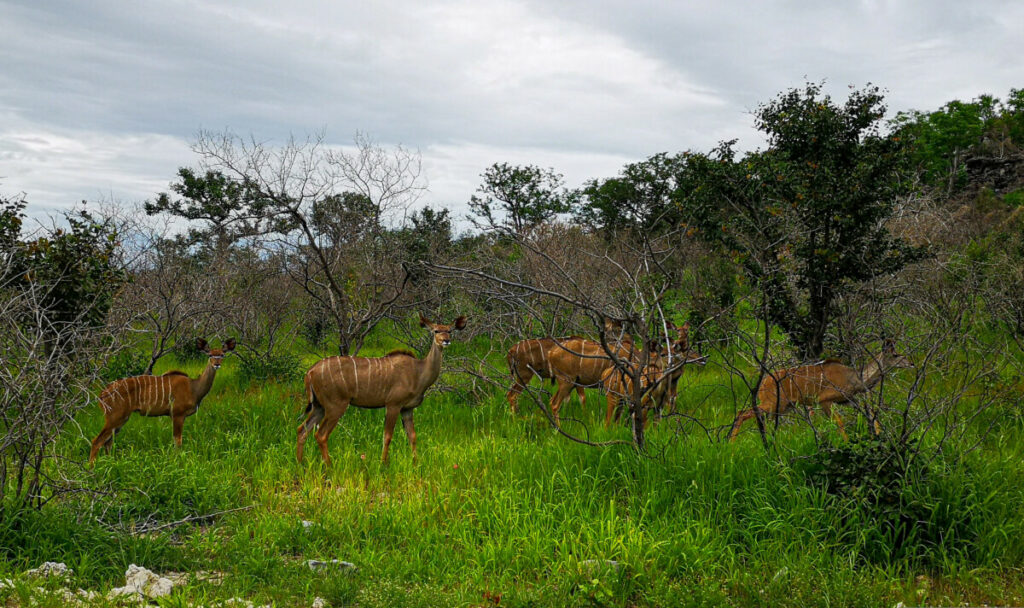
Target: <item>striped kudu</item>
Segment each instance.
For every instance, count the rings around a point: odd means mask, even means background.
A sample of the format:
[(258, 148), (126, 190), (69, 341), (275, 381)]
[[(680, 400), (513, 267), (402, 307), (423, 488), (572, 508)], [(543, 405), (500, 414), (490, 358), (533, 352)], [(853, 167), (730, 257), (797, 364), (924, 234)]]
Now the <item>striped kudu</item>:
[[(666, 403), (668, 403), (670, 412), (674, 412), (678, 381), (681, 377), (685, 366), (689, 364), (705, 365), (707, 358), (694, 351), (690, 350), (688, 338), (689, 322), (678, 328), (668, 321), (667, 330), (676, 332), (676, 338), (669, 343), (669, 349), (662, 340), (650, 340), (647, 349), (648, 362), (641, 377), (641, 388), (644, 393), (643, 400), (644, 423), (646, 427), (647, 412), (653, 408), (659, 416)], [(606, 427), (610, 426), (613, 419), (618, 420), (621, 414), (619, 406), (621, 398), (631, 396), (633, 389), (633, 378), (623, 370), (612, 367), (605, 372), (603, 382), (607, 397), (608, 406), (606, 418)]]
[(381, 460), (386, 463), (395, 425), (400, 416), (415, 460), (416, 448), (413, 415), (415, 408), (422, 403), (425, 391), (438, 379), (441, 367), (442, 350), (451, 343), (451, 331), (463, 329), (466, 325), (466, 316), (460, 316), (450, 325), (434, 324), (420, 314), (420, 325), (432, 331), (432, 344), (427, 356), (421, 360), (406, 350), (394, 351), (382, 357), (370, 358), (351, 356), (335, 356), (318, 361), (305, 375), (305, 389), (307, 404), (307, 417), (298, 428), (296, 455), (299, 462), (303, 460), (304, 445), (310, 431), (316, 426), (315, 437), (325, 463), (330, 467), (331, 461), (328, 451), (328, 438), (341, 417), (350, 405), (370, 409), (385, 408), (385, 425)]
[(210, 391), (217, 371), (221, 365), (224, 356), (235, 348), (235, 339), (229, 339), (224, 342), (223, 349), (210, 349), (205, 339), (198, 339), (197, 348), (209, 356), (207, 366), (198, 378), (192, 380), (186, 373), (176, 370), (167, 372), (160, 376), (145, 375), (126, 378), (111, 383), (102, 391), (99, 400), (105, 419), (104, 427), (97, 437), (93, 440), (89, 458), (90, 464), (94, 461), (101, 447), (110, 449), (114, 437), (134, 411), (148, 417), (159, 416), (171, 416), (174, 442), (180, 448), (184, 419), (197, 411), (202, 400)]
[[(558, 385), (550, 401), (550, 411), (557, 424), (559, 409), (574, 387), (582, 404), (585, 408), (585, 387), (600, 386), (604, 372), (615, 365), (599, 341), (574, 336), (566, 338), (549, 338), (520, 341), (509, 350), (507, 360), (514, 384), (506, 394), (513, 412), (518, 411), (517, 398), (534, 375), (552, 380)], [(631, 359), (635, 356), (632, 336), (625, 332), (621, 322), (605, 318), (604, 327), (608, 346), (617, 357)]]
[[(861, 369), (852, 368), (835, 359), (828, 359), (819, 363), (769, 372), (763, 379), (758, 390), (758, 409), (767, 414), (779, 415), (785, 412), (793, 403), (801, 403), (811, 407), (815, 402), (820, 405), (823, 412), (834, 419), (842, 436), (848, 440), (842, 419), (831, 407), (836, 403), (846, 403), (856, 395), (867, 391), (877, 385), (885, 374), (894, 369), (913, 368), (913, 363), (906, 357), (897, 353), (892, 340), (884, 340), (881, 355), (874, 357)], [(734, 421), (729, 437), (730, 441), (735, 440), (742, 423), (757, 415), (754, 409), (739, 411)], [(875, 434), (880, 434), (881, 428), (876, 416), (872, 416)]]

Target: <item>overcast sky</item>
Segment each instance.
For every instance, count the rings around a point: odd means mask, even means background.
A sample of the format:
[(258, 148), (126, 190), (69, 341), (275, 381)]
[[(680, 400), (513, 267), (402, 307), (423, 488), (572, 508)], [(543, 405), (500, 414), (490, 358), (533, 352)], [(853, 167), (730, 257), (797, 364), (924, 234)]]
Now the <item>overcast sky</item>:
[(485, 168), (496, 161), (554, 167), (572, 187), (589, 178), (614, 176), (623, 165), (663, 151), (706, 150), (721, 140), (737, 138), (746, 150), (760, 145), (749, 112), (784, 89), (823, 79), (836, 97), (871, 81), (887, 89), (890, 109), (934, 109), (951, 99), (971, 99), (984, 92), (1004, 98), (1010, 89), (1024, 87), (1024, 1), (705, 2), (560, 0), (346, 1), (212, 1), (0, 0), (0, 195), (25, 194), (35, 215), (66, 208), (78, 201), (143, 201), (168, 188), (179, 166), (198, 164), (189, 144), (199, 129), (226, 130), (272, 142), (325, 129), (328, 141), (344, 146), (358, 130), (382, 144), (401, 144), (421, 151), (430, 188), (421, 201), (463, 214)]

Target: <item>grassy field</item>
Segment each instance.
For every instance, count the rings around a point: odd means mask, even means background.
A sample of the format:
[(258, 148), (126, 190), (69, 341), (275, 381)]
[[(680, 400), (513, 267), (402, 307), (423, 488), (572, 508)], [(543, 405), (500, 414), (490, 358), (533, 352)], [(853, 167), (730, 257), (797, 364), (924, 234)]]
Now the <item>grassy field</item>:
[[(397, 431), (388, 469), (378, 464), (384, 413), (351, 408), (330, 439), (334, 470), (326, 470), (311, 439), (302, 466), (295, 462), (295, 432), (302, 406), (302, 380), (246, 386), (237, 377), (238, 360), (227, 360), (200, 411), (186, 421), (182, 450), (172, 447), (170, 419), (133, 417), (118, 436), (113, 454), (102, 454), (87, 482), (108, 494), (66, 497), (0, 531), (0, 577), (14, 575), (45, 560), (63, 561), (76, 570), (75, 585), (101, 591), (123, 584), (123, 572), (132, 562), (157, 571), (217, 571), (227, 574), (222, 583), (195, 582), (180, 588), (162, 606), (207, 604), (235, 596), (282, 606), (307, 606), (319, 595), (335, 606), (787, 606), (1024, 604), (1024, 425), (1019, 417), (1008, 418), (976, 451), (957, 464), (937, 459), (907, 497), (915, 521), (910, 538), (898, 538), (872, 508), (830, 495), (810, 481), (800, 458), (815, 451), (810, 431), (804, 425), (789, 425), (777, 435), (781, 457), (767, 455), (752, 432), (733, 445), (710, 440), (704, 432), (663, 423), (653, 429), (651, 455), (639, 455), (627, 446), (596, 448), (573, 443), (553, 432), (539, 411), (512, 417), (500, 392), (478, 403), (463, 403), (450, 393), (431, 392), (416, 414), (420, 461), (413, 463), (404, 435)], [(731, 421), (732, 403), (702, 396), (722, 379), (713, 364), (684, 378), (683, 405), (701, 403), (701, 418), (723, 425)], [(62, 454), (81, 460), (103, 421), (97, 407), (88, 409), (58, 446)], [(565, 410), (584, 418), (599, 439), (628, 438), (627, 429), (600, 429), (604, 400), (593, 390), (585, 413), (573, 397)], [(205, 514), (252, 506), (211, 519), (137, 535), (139, 529)], [(308, 559), (350, 561), (357, 571), (310, 571)], [(28, 587), (0, 590), (0, 598), (17, 605)], [(195, 376), (203, 365), (199, 361), (184, 367)], [(180, 366), (166, 359), (156, 371)]]

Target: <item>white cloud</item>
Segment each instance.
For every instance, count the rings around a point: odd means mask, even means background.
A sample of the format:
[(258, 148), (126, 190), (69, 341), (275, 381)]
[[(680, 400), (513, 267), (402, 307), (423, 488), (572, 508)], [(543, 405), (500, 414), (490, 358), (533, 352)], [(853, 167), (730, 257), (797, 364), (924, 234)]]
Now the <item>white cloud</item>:
[(143, 199), (166, 188), (178, 166), (196, 162), (186, 144), (199, 128), (225, 129), (267, 140), (324, 129), (335, 144), (344, 144), (357, 129), (384, 143), (400, 143), (423, 150), (431, 191), (423, 202), (465, 204), (485, 167), (497, 160), (555, 167), (571, 183), (614, 174), (621, 165), (663, 151), (708, 148), (720, 140), (738, 138), (745, 149), (760, 145), (748, 111), (790, 86), (826, 77), (835, 96), (844, 96), (846, 85), (872, 82), (888, 88), (891, 109), (930, 109), (947, 101), (1024, 86), (1017, 49), (1024, 24), (1024, 4), (999, 0), (919, 2), (868, 0), (854, 5), (777, 0), (756, 3), (569, 0), (462, 0), (373, 2), (294, 0), (285, 7), (274, 1), (155, 0), (147, 3), (53, 1), (0, 3), (0, 119), (0, 191), (26, 190), (33, 205), (54, 208), (93, 197)]

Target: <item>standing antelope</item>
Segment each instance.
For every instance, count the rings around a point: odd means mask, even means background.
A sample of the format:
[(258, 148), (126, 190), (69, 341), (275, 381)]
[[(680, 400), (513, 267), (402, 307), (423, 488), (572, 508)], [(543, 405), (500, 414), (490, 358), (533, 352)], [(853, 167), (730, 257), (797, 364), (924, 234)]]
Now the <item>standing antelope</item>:
[(385, 423), (381, 461), (386, 463), (396, 421), (400, 415), (415, 460), (416, 446), (413, 418), (414, 409), (422, 403), (425, 391), (436, 381), (441, 369), (442, 350), (450, 344), (452, 330), (463, 330), (466, 325), (466, 316), (460, 316), (450, 325), (434, 324), (420, 314), (420, 326), (431, 329), (433, 340), (426, 358), (417, 359), (414, 354), (404, 350), (397, 350), (377, 359), (351, 356), (335, 356), (318, 361), (305, 375), (305, 390), (307, 402), (307, 418), (298, 428), (296, 455), (299, 462), (303, 460), (304, 445), (309, 432), (317, 426), (315, 437), (325, 463), (330, 467), (331, 461), (328, 451), (328, 438), (341, 417), (350, 405), (370, 409), (385, 408)]
[[(577, 336), (560, 338), (544, 338), (523, 340), (513, 345), (507, 355), (506, 359), (513, 382), (506, 396), (512, 413), (518, 413), (518, 399), (520, 395), (535, 375), (543, 379), (554, 381), (555, 377), (555, 372), (549, 361), (548, 352), (553, 348), (570, 340), (583, 340)], [(583, 386), (577, 386), (576, 390), (581, 404), (585, 404), (585, 392)]]
[(669, 370), (668, 376), (664, 381), (667, 385), (665, 391), (657, 403), (659, 413), (667, 401), (669, 413), (675, 413), (679, 381), (683, 373), (685, 364), (695, 364), (704, 367), (708, 358), (690, 349), (688, 334), (690, 327), (690, 323), (686, 322), (681, 326), (675, 327), (673, 323), (667, 322), (667, 330), (676, 332), (676, 338), (671, 344), (670, 354), (666, 354), (665, 369)]
[[(641, 405), (644, 415), (643, 426), (647, 423), (646, 411), (652, 401), (656, 402), (662, 398), (667, 385), (660, 381), (664, 378), (665, 361), (662, 355), (663, 350), (657, 340), (648, 342), (647, 349), (647, 363), (640, 374), (640, 384), (643, 395)], [(605, 424), (606, 428), (610, 428), (613, 416), (617, 422), (621, 414), (620, 403), (623, 397), (628, 399), (632, 397), (633, 387), (633, 377), (624, 370), (614, 367), (609, 367), (602, 376), (602, 385), (606, 393), (607, 409)], [(629, 371), (636, 373), (632, 364)]]
[[(513, 413), (518, 412), (518, 398), (534, 375), (557, 382), (558, 387), (550, 402), (551, 411), (557, 422), (559, 408), (574, 387), (581, 403), (585, 407), (585, 387), (599, 385), (604, 371), (614, 365), (599, 342), (575, 336), (563, 338), (528, 339), (515, 344), (508, 353), (506, 360), (514, 383), (506, 395)], [(621, 322), (606, 318), (604, 324), (608, 343), (617, 356), (630, 357), (633, 350), (632, 336), (624, 332)]]
[(197, 411), (202, 400), (210, 391), (216, 374), (225, 355), (235, 349), (234, 338), (225, 341), (222, 349), (210, 349), (206, 341), (200, 338), (197, 342), (197, 348), (209, 356), (207, 366), (198, 378), (192, 380), (186, 373), (176, 370), (167, 372), (160, 376), (145, 375), (126, 378), (111, 383), (102, 391), (99, 400), (105, 419), (104, 427), (97, 437), (93, 440), (89, 458), (90, 464), (94, 461), (101, 447), (109, 449), (116, 434), (135, 411), (144, 416), (170, 416), (172, 420), (173, 438), (176, 445), (180, 448), (184, 419)]
[[(816, 364), (774, 371), (764, 377), (758, 391), (758, 409), (767, 413), (782, 414), (794, 403), (812, 404), (817, 400), (825, 414), (835, 419), (841, 436), (848, 439), (841, 416), (832, 410), (832, 404), (849, 402), (855, 395), (871, 390), (891, 369), (912, 368), (913, 364), (904, 356), (897, 353), (892, 340), (885, 340), (881, 354), (875, 357), (859, 370), (847, 366), (833, 358)], [(737, 414), (730, 433), (730, 441), (735, 440), (741, 424), (749, 418), (757, 416), (753, 408)], [(876, 434), (882, 432), (876, 417), (874, 424)]]
[[(643, 406), (646, 426), (647, 411), (653, 408), (659, 415), (666, 402), (671, 403), (670, 411), (674, 412), (677, 384), (682, 375), (684, 366), (688, 364), (705, 365), (707, 358), (689, 349), (688, 336), (689, 323), (677, 328), (670, 324), (669, 328), (678, 331), (676, 340), (671, 342), (671, 348), (665, 348), (660, 340), (651, 340), (648, 344), (648, 362), (641, 377), (641, 387), (646, 393), (643, 398)], [(629, 374), (612, 367), (604, 372), (603, 383), (607, 396), (606, 428), (610, 426), (612, 419), (618, 420), (621, 414), (619, 407), (621, 397), (631, 395), (633, 388), (633, 381)]]

